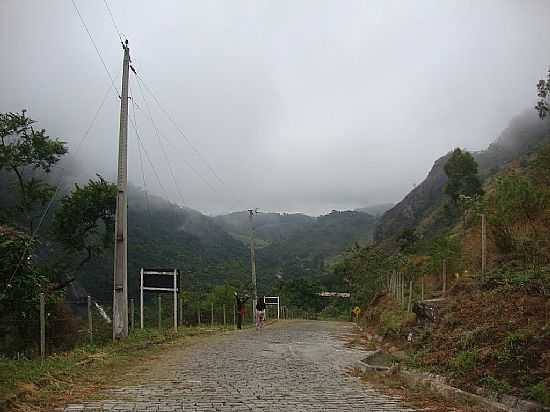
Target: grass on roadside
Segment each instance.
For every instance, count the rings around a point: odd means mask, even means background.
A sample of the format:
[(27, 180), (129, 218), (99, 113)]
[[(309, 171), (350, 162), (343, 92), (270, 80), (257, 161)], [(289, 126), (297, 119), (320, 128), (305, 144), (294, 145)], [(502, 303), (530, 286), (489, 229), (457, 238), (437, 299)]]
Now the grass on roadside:
[(125, 369), (136, 364), (138, 360), (148, 357), (175, 343), (182, 344), (188, 337), (219, 332), (222, 328), (184, 328), (183, 333), (175, 334), (170, 331), (160, 332), (152, 329), (136, 330), (126, 340), (116, 343), (109, 343), (101, 346), (87, 345), (68, 352), (50, 355), (43, 361), (39, 359), (16, 359), (0, 358), (0, 408), (27, 409), (42, 408), (56, 404), (64, 400), (88, 394), (103, 386), (116, 369), (118, 374)]

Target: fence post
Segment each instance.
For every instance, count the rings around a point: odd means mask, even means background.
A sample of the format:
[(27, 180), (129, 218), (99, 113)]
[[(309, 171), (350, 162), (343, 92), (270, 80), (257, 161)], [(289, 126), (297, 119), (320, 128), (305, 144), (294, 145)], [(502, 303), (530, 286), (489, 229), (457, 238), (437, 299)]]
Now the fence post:
[(134, 298), (131, 298), (130, 301), (130, 326), (132, 331), (134, 330), (135, 324), (135, 302)]
[(444, 293), (446, 292), (447, 288), (447, 261), (445, 258), (444, 263)]
[(212, 302), (211, 304), (211, 327), (215, 326), (214, 325), (214, 306)]
[(88, 323), (88, 327), (89, 341), (91, 345), (93, 342), (93, 333), (92, 314), (92, 307), (91, 296), (87, 296), (87, 305)]
[(183, 321), (183, 297), (180, 297), (179, 304), (179, 306), (180, 326), (184, 327), (183, 326), (184, 322)]
[(237, 305), (233, 304), (233, 328), (236, 329), (236, 306)]
[(202, 326), (201, 325), (201, 316), (200, 303), (197, 309), (197, 313), (198, 327)]
[(40, 345), (41, 357), (43, 361), (45, 357), (45, 297), (44, 293), (40, 293)]
[(226, 324), (226, 307), (224, 303), (223, 308), (223, 326), (225, 330)]
[(423, 303), (424, 301), (424, 275), (422, 275), (422, 287), (421, 294), (422, 292), (421, 299)]
[(405, 306), (405, 289), (406, 285), (405, 280), (405, 275), (401, 275), (401, 306)]
[(162, 328), (162, 305), (161, 296), (159, 293), (158, 298), (158, 326), (159, 332)]
[(412, 308), (412, 300), (413, 286), (413, 282), (411, 279), (409, 282), (409, 293), (408, 302), (408, 306), (407, 308), (408, 312), (411, 312)]

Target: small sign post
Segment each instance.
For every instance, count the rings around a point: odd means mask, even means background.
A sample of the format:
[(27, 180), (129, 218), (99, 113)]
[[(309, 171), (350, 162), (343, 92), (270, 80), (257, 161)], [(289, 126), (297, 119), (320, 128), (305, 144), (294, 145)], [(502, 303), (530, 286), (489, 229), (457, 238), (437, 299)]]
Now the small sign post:
[(179, 291), (179, 269), (147, 269), (141, 268), (140, 273), (140, 326), (142, 330), (144, 326), (143, 297), (144, 291), (173, 292), (173, 303), (174, 331), (177, 332), (178, 322), (178, 303), (177, 295)]
[(280, 300), (279, 296), (270, 296), (272, 297), (265, 296), (264, 299), (264, 303), (267, 305), (276, 305), (277, 307), (277, 320), (281, 319), (280, 318)]

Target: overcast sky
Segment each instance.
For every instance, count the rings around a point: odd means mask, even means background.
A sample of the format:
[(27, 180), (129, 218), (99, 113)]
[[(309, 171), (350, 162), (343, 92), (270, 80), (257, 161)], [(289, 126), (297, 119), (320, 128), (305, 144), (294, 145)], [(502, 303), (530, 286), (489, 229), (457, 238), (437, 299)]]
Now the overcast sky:
[[(300, 211), (315, 215), (335, 209), (351, 209), (370, 204), (398, 201), (427, 174), (434, 160), (456, 146), (476, 150), (485, 148), (517, 113), (535, 104), (537, 83), (550, 65), (550, 0), (319, 1), (180, 1), (108, 0), (119, 30), (129, 39), (132, 61), (147, 85), (185, 133), (192, 146), (175, 129), (149, 94), (144, 101), (134, 75), (130, 79), (138, 130), (162, 183), (162, 188), (143, 154), (146, 188), (181, 204), (167, 164), (171, 165), (186, 206), (211, 214), (257, 207), (269, 211)], [(82, 26), (70, 0), (0, 0), (0, 112), (26, 110), (52, 135), (68, 142), (73, 153), (106, 93), (110, 93), (93, 128), (76, 155), (84, 174), (93, 176), (96, 171), (115, 179), (120, 101), (110, 89), (110, 80)], [(123, 51), (105, 5), (102, 0), (75, 0), (119, 89)], [(132, 126), (129, 130), (129, 180), (143, 187), (137, 140)], [(148, 103), (161, 134), (167, 161), (146, 110)]]

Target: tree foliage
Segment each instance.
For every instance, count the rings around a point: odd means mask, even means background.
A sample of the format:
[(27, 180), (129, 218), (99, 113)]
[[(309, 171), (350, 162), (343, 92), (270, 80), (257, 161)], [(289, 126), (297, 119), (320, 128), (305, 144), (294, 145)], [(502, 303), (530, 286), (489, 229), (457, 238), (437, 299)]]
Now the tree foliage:
[(538, 112), (541, 119), (545, 118), (549, 114), (550, 110), (549, 102), (548, 100), (550, 96), (550, 69), (549, 69), (546, 80), (542, 79), (538, 82), (537, 86), (538, 94), (539, 99), (535, 107)]
[(446, 194), (450, 196), (454, 205), (459, 207), (460, 199), (465, 197), (472, 198), (479, 196), (483, 193), (482, 189), (481, 182), (478, 176), (478, 167), (477, 163), (473, 157), (469, 152), (456, 148), (452, 153), (450, 157), (447, 161), (444, 167), (444, 171), (448, 177), (448, 181), (444, 189)]
[(16, 175), (19, 198), (17, 204), (17, 211), (24, 215), (28, 229), (32, 234), (33, 228), (33, 223), (36, 217), (33, 213), (37, 207), (44, 206), (52, 194), (53, 188), (36, 176), (34, 172), (49, 173), (53, 167), (67, 151), (64, 142), (49, 137), (44, 129), (35, 130), (33, 126), (35, 122), (23, 111), (19, 113), (0, 113), (0, 170), (5, 170)]
[(113, 242), (117, 187), (113, 184), (108, 182), (98, 175), (98, 180), (90, 179), (87, 185), (81, 187), (76, 183), (74, 191), (62, 199), (61, 206), (56, 212), (53, 226), (55, 239), (60, 242), (67, 251), (78, 253), (86, 252), (86, 257), (79, 263), (80, 268), (94, 256), (100, 255), (104, 249), (109, 248)]
[(340, 278), (352, 294), (352, 299), (354, 303), (361, 304), (370, 300), (380, 289), (384, 287), (387, 278), (393, 271), (397, 271), (401, 269), (405, 262), (404, 255), (400, 254), (389, 254), (381, 248), (376, 246), (368, 246), (366, 247), (355, 247), (348, 253), (344, 260), (336, 265), (334, 269), (336, 276)]

